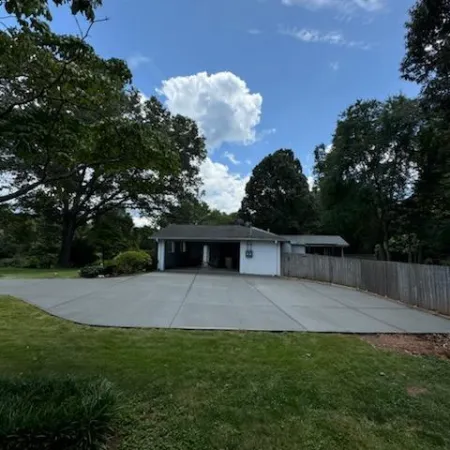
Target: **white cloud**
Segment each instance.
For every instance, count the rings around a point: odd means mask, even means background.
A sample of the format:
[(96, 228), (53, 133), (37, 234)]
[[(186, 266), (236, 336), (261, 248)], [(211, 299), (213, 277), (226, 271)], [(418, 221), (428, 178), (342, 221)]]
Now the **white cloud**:
[(276, 133), (277, 130), (274, 128), (270, 128), (272, 129), (263, 129), (261, 132), (257, 133), (256, 140), (258, 141), (262, 141), (266, 137)]
[(342, 12), (351, 13), (356, 11), (371, 12), (375, 12), (381, 10), (385, 7), (385, 0), (282, 0), (282, 4), (289, 6), (301, 6), (306, 8), (315, 10), (325, 8), (335, 9)]
[(226, 165), (217, 162), (213, 162), (208, 156), (200, 167), (200, 174), (203, 180), (203, 188), (205, 192), (204, 200), (212, 207), (228, 213), (237, 211), (240, 207), (242, 199), (245, 193), (245, 187), (249, 179), (249, 175), (243, 176), (231, 173), (229, 169)]
[(330, 144), (326, 146), (325, 149), (325, 153), (328, 154), (332, 151), (333, 147), (333, 146), (334, 145)]
[(164, 81), (158, 92), (166, 97), (166, 105), (172, 113), (185, 115), (196, 121), (207, 140), (207, 145), (211, 150), (220, 147), (224, 142), (250, 144), (256, 141), (256, 127), (260, 122), (263, 97), (258, 93), (251, 93), (245, 81), (230, 72), (221, 72), (210, 75), (204, 71), (194, 75), (174, 77)]
[(227, 151), (225, 151), (223, 155), (226, 158), (233, 164), (235, 165), (239, 165), (241, 162), (238, 160), (236, 158), (234, 154)]
[(251, 165), (252, 165), (252, 161), (250, 159), (246, 159), (245, 162), (246, 164)]
[(371, 48), (370, 44), (361, 41), (347, 40), (341, 32), (333, 31), (324, 33), (318, 30), (312, 29), (299, 29), (295, 28), (279, 28), (279, 34), (286, 35), (306, 43), (323, 43), (333, 45), (338, 45), (365, 50), (369, 50)]
[(247, 30), (247, 33), (253, 35), (257, 35), (262, 34), (262, 31), (260, 29), (254, 28), (252, 28)]
[(340, 67), (340, 65), (338, 61), (335, 61), (330, 63), (330, 68), (334, 71), (338, 71)]
[(136, 69), (142, 65), (149, 63), (151, 59), (141, 54), (137, 54), (133, 55), (127, 59), (128, 66), (132, 69)]
[(149, 226), (154, 226), (155, 224), (153, 220), (149, 218), (137, 216), (132, 216), (135, 227), (142, 228), (140, 227)]
[(308, 176), (307, 179), (309, 189), (311, 192), (314, 186), (314, 177), (312, 176)]

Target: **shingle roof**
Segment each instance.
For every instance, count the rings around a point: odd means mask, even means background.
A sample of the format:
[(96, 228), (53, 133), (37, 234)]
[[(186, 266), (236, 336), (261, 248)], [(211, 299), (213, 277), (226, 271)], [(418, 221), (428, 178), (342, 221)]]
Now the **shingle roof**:
[(152, 237), (155, 239), (178, 240), (225, 241), (255, 240), (260, 241), (286, 241), (281, 236), (253, 227), (249, 227), (237, 225), (220, 225), (216, 226), (204, 225), (177, 225), (173, 224), (156, 232)]
[(283, 235), (282, 237), (284, 238), (292, 244), (302, 245), (309, 246), (331, 246), (346, 247), (350, 245), (341, 237), (336, 235), (320, 236), (322, 235)]

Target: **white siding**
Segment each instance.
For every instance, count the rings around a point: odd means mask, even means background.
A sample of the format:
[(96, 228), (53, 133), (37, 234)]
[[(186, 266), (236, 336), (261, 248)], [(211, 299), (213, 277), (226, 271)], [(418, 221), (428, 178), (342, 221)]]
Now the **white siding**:
[[(276, 276), (280, 276), (281, 254), (281, 248), (279, 243), (269, 242), (253, 242), (249, 244), (243, 240), (240, 244), (240, 273), (245, 274), (263, 275)], [(246, 252), (250, 245), (253, 252), (253, 258), (246, 258)]]

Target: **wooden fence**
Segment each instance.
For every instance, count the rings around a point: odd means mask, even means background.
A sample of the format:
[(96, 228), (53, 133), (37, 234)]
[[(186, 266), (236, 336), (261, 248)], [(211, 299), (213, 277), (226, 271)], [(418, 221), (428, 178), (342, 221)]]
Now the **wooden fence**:
[(364, 260), (313, 255), (307, 255), (284, 253), (282, 257), (282, 276), (303, 278), (348, 286), (385, 296), (409, 304), (436, 311), (445, 314), (450, 314), (450, 267)]

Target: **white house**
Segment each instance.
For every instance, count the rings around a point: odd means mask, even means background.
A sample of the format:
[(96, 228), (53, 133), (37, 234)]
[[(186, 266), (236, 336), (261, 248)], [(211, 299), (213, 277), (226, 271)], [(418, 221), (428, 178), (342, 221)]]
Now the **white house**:
[(281, 243), (286, 241), (283, 237), (257, 228), (237, 225), (214, 226), (198, 225), (171, 225), (156, 232), (153, 237), (158, 242), (158, 270), (164, 270), (173, 268), (194, 267), (209, 267), (233, 270), (242, 274), (250, 274), (276, 276), (281, 275)]

